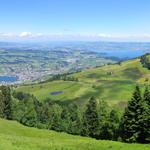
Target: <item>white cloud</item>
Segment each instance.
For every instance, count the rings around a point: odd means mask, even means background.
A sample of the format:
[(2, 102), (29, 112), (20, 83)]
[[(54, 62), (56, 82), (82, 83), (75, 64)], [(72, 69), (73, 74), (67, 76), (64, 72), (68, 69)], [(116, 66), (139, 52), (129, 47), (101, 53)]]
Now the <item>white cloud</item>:
[(114, 37), (112, 35), (106, 34), (101, 33), (101, 34), (96, 35), (99, 37), (108, 38)]
[(60, 32), (60, 33), (51, 34), (35, 33), (27, 32), (23, 32), (19, 34), (5, 33), (0, 33), (0, 40), (13, 41), (42, 41), (59, 40), (72, 40), (76, 41), (80, 40), (87, 41), (85, 40), (92, 41), (150, 41), (150, 34), (134, 35), (122, 35), (118, 36), (114, 35), (101, 33), (97, 34), (77, 34), (79, 33), (73, 34), (65, 34)]
[(43, 33), (38, 33), (34, 34), (30, 32), (23, 32), (19, 34), (19, 37), (26, 38), (34, 38), (44, 36)]
[(11, 33), (1, 33), (0, 36), (3, 37), (7, 38), (15, 36)]
[(43, 36), (43, 33), (38, 33), (36, 34), (34, 35), (36, 36)]
[(32, 36), (32, 33), (30, 32), (22, 32), (22, 34), (21, 32), (19, 36), (22, 37), (28, 37)]

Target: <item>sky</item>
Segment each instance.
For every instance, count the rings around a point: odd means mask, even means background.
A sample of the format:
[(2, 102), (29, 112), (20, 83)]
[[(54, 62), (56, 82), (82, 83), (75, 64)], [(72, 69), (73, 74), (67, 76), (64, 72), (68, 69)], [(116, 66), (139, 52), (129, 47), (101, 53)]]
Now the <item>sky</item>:
[(150, 0), (0, 0), (0, 41), (44, 41), (67, 40), (78, 41), (133, 41), (150, 42)]

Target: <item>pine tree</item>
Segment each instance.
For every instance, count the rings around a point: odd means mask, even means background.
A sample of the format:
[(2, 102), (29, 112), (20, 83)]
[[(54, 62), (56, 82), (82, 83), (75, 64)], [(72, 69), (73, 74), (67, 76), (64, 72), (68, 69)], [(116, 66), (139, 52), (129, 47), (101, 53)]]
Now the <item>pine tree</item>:
[(147, 103), (145, 102), (147, 101), (143, 101), (141, 104), (141, 113), (138, 118), (139, 122), (139, 134), (137, 140), (137, 142), (142, 143), (149, 143), (150, 141), (150, 109)]
[(61, 116), (62, 108), (57, 104), (53, 104), (51, 108), (51, 128), (50, 129), (57, 131), (61, 131)]
[(1, 118), (5, 118), (4, 109), (4, 105), (5, 107), (4, 102), (4, 95), (3, 97), (2, 93), (0, 93), (0, 116)]
[(87, 121), (87, 117), (86, 119), (85, 113), (83, 113), (82, 118), (81, 132), (81, 135), (84, 136), (89, 136), (88, 126)]
[(70, 114), (67, 106), (63, 106), (62, 108), (61, 119), (62, 123), (61, 121), (61, 131), (63, 131), (69, 133), (69, 129), (70, 119)]
[(107, 137), (106, 132), (105, 134), (108, 124), (109, 112), (109, 108), (107, 103), (105, 103), (107, 102), (103, 100), (99, 100), (98, 105), (98, 111), (99, 125), (100, 123), (99, 127), (100, 133), (99, 132), (99, 137), (97, 138), (102, 139), (107, 139)]
[(123, 141), (128, 142), (136, 142), (139, 137), (140, 130), (139, 117), (141, 114), (141, 104), (142, 100), (141, 93), (139, 87), (140, 86), (136, 86), (135, 93), (134, 91), (133, 98), (128, 103), (128, 105), (125, 110), (124, 114), (122, 118), (121, 125), (121, 133), (123, 134), (121, 134)]
[(112, 109), (109, 115), (109, 117), (104, 120), (102, 125), (100, 129), (100, 139), (113, 140), (117, 140), (118, 136), (119, 122), (119, 117), (118, 112), (114, 109)]
[(23, 124), (31, 127), (36, 127), (37, 121), (37, 115), (35, 109), (34, 102), (32, 98), (29, 98), (25, 105), (25, 110), (24, 115), (21, 120)]
[(141, 102), (141, 115), (140, 113), (138, 120), (139, 118), (139, 126), (140, 130), (138, 140), (137, 138), (137, 142), (144, 143), (149, 143), (150, 141), (150, 92), (148, 86), (146, 86), (144, 94), (144, 97), (142, 101)]
[(74, 102), (70, 104), (68, 108), (70, 116), (69, 114), (70, 117), (69, 118), (70, 121), (69, 124), (69, 133), (74, 134), (80, 134), (81, 130), (81, 116), (77, 103)]
[(19, 122), (23, 124), (23, 121), (25, 113), (25, 105), (23, 100), (15, 103), (14, 102), (13, 113), (13, 119), (18, 121)]
[(2, 86), (1, 89), (2, 94), (4, 97), (4, 110), (5, 118), (9, 120), (13, 119), (12, 118), (12, 101), (11, 97), (10, 88), (5, 86)]
[(112, 140), (117, 140), (119, 135), (119, 130), (120, 116), (118, 111), (120, 110), (112, 109), (110, 113), (109, 120), (109, 121), (112, 125), (112, 128), (111, 129), (113, 134), (112, 135)]
[(51, 128), (52, 118), (52, 105), (53, 105), (49, 99), (45, 99), (47, 100), (44, 100), (41, 107), (40, 122), (41, 123), (46, 125), (49, 130)]
[(91, 137), (98, 138), (99, 132), (99, 122), (97, 108), (97, 103), (95, 99), (95, 98), (92, 97), (89, 101), (87, 105), (87, 107), (85, 111), (84, 116), (83, 124), (87, 126), (85, 127), (88, 128), (83, 130), (87, 132), (88, 133), (84, 133)]
[(147, 103), (150, 107), (150, 94), (149, 87), (147, 85), (144, 92), (144, 101), (147, 102)]
[(35, 109), (37, 116), (37, 121), (41, 123), (40, 121), (41, 121), (42, 107), (42, 103), (37, 100), (33, 95), (32, 98), (34, 103)]
[(46, 104), (48, 103), (44, 104), (46, 103), (42, 104), (42, 111), (40, 117), (40, 121), (42, 124), (46, 124), (48, 127), (49, 130), (51, 125), (52, 119), (51, 110), (49, 105)]

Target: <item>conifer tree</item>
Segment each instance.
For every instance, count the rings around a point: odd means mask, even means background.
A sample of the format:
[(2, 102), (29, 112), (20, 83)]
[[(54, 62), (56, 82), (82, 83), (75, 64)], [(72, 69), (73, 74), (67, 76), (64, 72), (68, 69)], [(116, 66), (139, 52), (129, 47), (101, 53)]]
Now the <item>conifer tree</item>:
[(88, 128), (84, 131), (88, 132), (86, 134), (91, 137), (98, 138), (99, 132), (99, 122), (97, 108), (97, 103), (94, 97), (92, 97), (91, 99), (90, 97), (89, 103), (88, 101), (87, 107), (84, 114), (84, 118), (83, 122), (84, 120), (83, 124), (87, 126), (85, 127)]
[(4, 110), (5, 118), (9, 120), (13, 119), (12, 118), (12, 101), (11, 97), (10, 88), (5, 86), (2, 86), (1, 89), (2, 94), (4, 98)]
[(62, 108), (61, 119), (62, 123), (61, 121), (61, 131), (63, 131), (69, 133), (69, 129), (70, 119), (70, 114), (67, 106), (63, 106)]
[(47, 128), (50, 129), (51, 128), (52, 118), (52, 111), (51, 107), (52, 109), (52, 104), (50, 100), (48, 99), (44, 100), (42, 103), (41, 110), (40, 119), (40, 123), (45, 124), (46, 124)]
[(0, 116), (1, 118), (5, 118), (4, 109), (4, 95), (3, 97), (2, 93), (0, 93)]
[(141, 102), (141, 113), (138, 118), (139, 120), (139, 130), (140, 128), (139, 137), (137, 138), (137, 142), (144, 143), (149, 143), (150, 141), (150, 92), (148, 86), (146, 86), (144, 94), (144, 97), (142, 101)]
[(150, 110), (149, 105), (145, 102), (147, 101), (143, 101), (141, 104), (141, 113), (138, 118), (139, 122), (139, 132), (137, 140), (137, 142), (142, 143), (149, 143), (150, 141)]
[(112, 124), (112, 125), (111, 129), (113, 134), (110, 136), (112, 136), (111, 140), (117, 140), (119, 135), (119, 130), (120, 116), (118, 111), (120, 110), (112, 109), (110, 113), (109, 120), (110, 124)]
[(25, 125), (32, 127), (36, 127), (37, 121), (37, 115), (35, 109), (34, 102), (32, 98), (28, 98), (30, 99), (26, 102), (25, 106), (25, 110), (24, 115), (21, 120), (23, 121), (21, 122)]
[(60, 106), (57, 104), (53, 104), (51, 108), (51, 129), (57, 131), (61, 131), (61, 114), (62, 110)]
[(49, 105), (46, 104), (48, 103), (42, 103), (41, 109), (42, 109), (40, 116), (40, 122), (43, 124), (47, 124), (48, 125), (49, 120), (50, 116), (49, 118), (49, 112), (50, 108), (49, 110)]
[(114, 109), (112, 109), (110, 113), (108, 118), (105, 119), (105, 121), (103, 121), (103, 123), (100, 129), (100, 139), (113, 140), (117, 140), (118, 136), (119, 122), (119, 117), (118, 112)]
[(77, 103), (74, 102), (70, 104), (68, 108), (69, 110), (69, 115), (70, 113), (69, 117), (70, 115), (69, 120), (70, 120), (69, 127), (69, 133), (74, 134), (80, 134), (81, 130), (81, 116)]
[(129, 101), (124, 113), (121, 123), (121, 132), (122, 140), (126, 142), (136, 142), (139, 137), (140, 130), (139, 117), (141, 114), (141, 105), (140, 107), (142, 100), (141, 93), (139, 87), (140, 86), (136, 86), (136, 87), (135, 91), (131, 100)]
[(19, 122), (23, 124), (22, 119), (24, 118), (25, 110), (25, 105), (23, 100), (15, 103), (14, 102), (13, 113), (13, 119), (18, 121)]
[(105, 133), (108, 128), (107, 126), (108, 126), (109, 111), (109, 109), (107, 108), (109, 108), (107, 103), (105, 103), (107, 102), (103, 100), (99, 100), (98, 107), (99, 122), (100, 124), (99, 129), (100, 127), (99, 139), (106, 139), (107, 136), (106, 133)]
[(150, 91), (148, 86), (146, 86), (144, 93), (144, 101), (148, 103), (147, 104), (149, 105), (150, 108)]
[(81, 135), (84, 136), (89, 136), (88, 126), (87, 121), (87, 117), (86, 119), (85, 113), (83, 113), (82, 118), (81, 132)]

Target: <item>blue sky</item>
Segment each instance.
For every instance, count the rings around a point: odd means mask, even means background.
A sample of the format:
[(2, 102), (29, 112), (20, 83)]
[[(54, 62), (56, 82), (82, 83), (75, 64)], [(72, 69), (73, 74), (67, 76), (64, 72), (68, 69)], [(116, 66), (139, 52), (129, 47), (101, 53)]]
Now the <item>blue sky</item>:
[(8, 41), (15, 40), (36, 40), (34, 41), (43, 40), (91, 40), (114, 41), (150, 41), (150, 0), (0, 0), (0, 40), (4, 40)]

